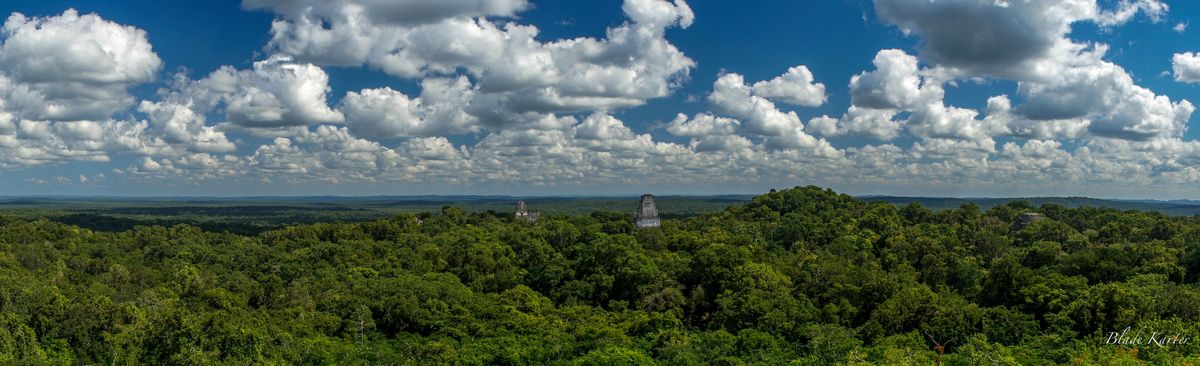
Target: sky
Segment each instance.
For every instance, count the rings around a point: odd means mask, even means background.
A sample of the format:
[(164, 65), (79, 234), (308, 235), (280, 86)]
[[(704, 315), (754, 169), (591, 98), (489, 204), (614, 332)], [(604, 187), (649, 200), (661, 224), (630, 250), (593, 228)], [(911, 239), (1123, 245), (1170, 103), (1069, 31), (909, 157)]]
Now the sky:
[(493, 194), (528, 195), (728, 194), (754, 193), (800, 185), (817, 185), (856, 195), (965, 196), (1085, 196), (1107, 198), (1200, 199), (1200, 129), (1192, 100), (1200, 101), (1200, 22), (1200, 2), (1149, 0), (834, 0), (830, 1), (540, 0), (458, 0), (0, 1), (0, 11), (8, 14), (0, 31), (0, 195), (208, 196)]

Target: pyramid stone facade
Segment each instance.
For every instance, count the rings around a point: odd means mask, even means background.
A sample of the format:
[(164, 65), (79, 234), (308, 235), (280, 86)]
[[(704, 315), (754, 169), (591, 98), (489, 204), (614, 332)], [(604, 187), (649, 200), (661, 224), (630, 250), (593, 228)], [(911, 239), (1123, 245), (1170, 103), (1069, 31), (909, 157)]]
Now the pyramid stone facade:
[(530, 222), (536, 222), (540, 215), (540, 211), (528, 211), (525, 201), (517, 201), (516, 208), (515, 217), (517, 221)]
[(636, 226), (639, 228), (646, 228), (659, 227), (661, 223), (659, 218), (654, 195), (646, 194), (641, 197), (638, 210), (636, 214)]

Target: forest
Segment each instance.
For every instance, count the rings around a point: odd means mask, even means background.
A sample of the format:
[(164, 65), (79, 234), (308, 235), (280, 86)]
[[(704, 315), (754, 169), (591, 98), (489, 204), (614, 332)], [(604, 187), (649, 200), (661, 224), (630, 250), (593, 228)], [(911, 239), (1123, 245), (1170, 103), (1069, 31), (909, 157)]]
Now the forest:
[[(211, 231), (188, 225), (138, 225), (119, 231), (94, 230), (43, 219), (0, 214), (0, 364), (215, 365), (893, 365), (1190, 365), (1200, 363), (1200, 219), (1146, 212), (1013, 201), (984, 210), (973, 204), (935, 211), (917, 204), (868, 202), (811, 185), (772, 192), (717, 212), (663, 220), (662, 228), (635, 229), (632, 210), (543, 215), (536, 223), (518, 222), (510, 212), (471, 212), (450, 205), (435, 213), (400, 213), (385, 219), (291, 225), (263, 232)], [(1040, 213), (1044, 219), (1014, 226), (1024, 213)]]

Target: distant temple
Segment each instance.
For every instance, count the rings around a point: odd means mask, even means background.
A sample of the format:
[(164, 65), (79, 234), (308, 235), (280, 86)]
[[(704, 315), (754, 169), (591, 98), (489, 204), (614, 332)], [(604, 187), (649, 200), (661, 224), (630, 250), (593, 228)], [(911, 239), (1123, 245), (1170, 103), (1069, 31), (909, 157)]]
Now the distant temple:
[(1047, 218), (1043, 214), (1039, 213), (1022, 213), (1016, 220), (1013, 224), (1012, 231), (1018, 231), (1022, 230), (1030, 225), (1035, 222), (1042, 220)]
[(639, 228), (648, 228), (659, 227), (661, 223), (659, 218), (654, 195), (646, 194), (641, 196), (639, 208), (636, 214), (636, 226)]
[(516, 209), (515, 216), (516, 220), (526, 222), (536, 222), (540, 215), (540, 211), (528, 211), (525, 201), (518, 201), (516, 205)]

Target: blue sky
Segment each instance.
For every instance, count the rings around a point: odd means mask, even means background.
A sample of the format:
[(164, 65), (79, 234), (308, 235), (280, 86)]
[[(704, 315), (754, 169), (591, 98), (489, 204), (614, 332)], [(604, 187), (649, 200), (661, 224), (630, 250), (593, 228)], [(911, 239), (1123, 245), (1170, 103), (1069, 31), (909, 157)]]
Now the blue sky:
[[(1192, 100), (1200, 96), (1199, 41), (1191, 22), (1200, 14), (1200, 2), (1155, 0), (1087, 1), (999, 6), (992, 0), (766, 1), (670, 1), (403, 0), (384, 8), (369, 0), (299, 1), (250, 0), (194, 2), (113, 1), (7, 1), (0, 10), (25, 16), (7, 19), (0, 54), (0, 98), (11, 125), (0, 124), (0, 194), (185, 195), (342, 194), (518, 194), (751, 193), (784, 186), (817, 184), (856, 194), (979, 196), (1080, 195), (1107, 197), (1200, 198), (1200, 150)], [(445, 95), (422, 95), (422, 83), (445, 86)], [(500, 45), (490, 36), (524, 41)], [(809, 73), (812, 81), (782, 78)], [(88, 47), (106, 50), (99, 61)], [(595, 45), (569, 44), (582, 37)]]

